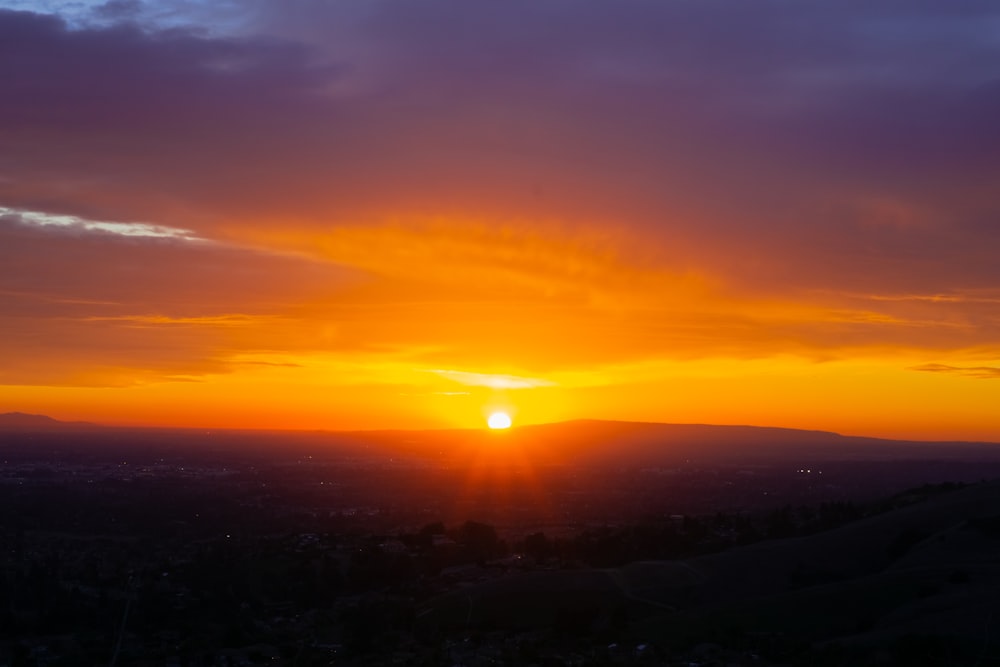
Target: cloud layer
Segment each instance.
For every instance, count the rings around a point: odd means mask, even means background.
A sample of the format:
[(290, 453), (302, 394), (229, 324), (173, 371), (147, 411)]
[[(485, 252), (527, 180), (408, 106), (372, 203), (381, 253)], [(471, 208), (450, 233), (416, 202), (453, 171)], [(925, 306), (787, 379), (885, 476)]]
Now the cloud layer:
[[(4, 384), (120, 384), (238, 373), (240, 355), (283, 355), (334, 354), (495, 377), (575, 372), (668, 360), (796, 356), (811, 363), (865, 357), (953, 376), (974, 375), (1000, 358), (1000, 205), (995, 192), (1000, 172), (999, 10), (993, 2), (737, 2), (515, 0), (485, 5), (454, 0), (147, 2), (0, 4), (0, 280)], [(99, 222), (191, 231), (188, 239), (127, 238)], [(57, 228), (36, 224), (45, 215), (75, 216), (81, 223)]]

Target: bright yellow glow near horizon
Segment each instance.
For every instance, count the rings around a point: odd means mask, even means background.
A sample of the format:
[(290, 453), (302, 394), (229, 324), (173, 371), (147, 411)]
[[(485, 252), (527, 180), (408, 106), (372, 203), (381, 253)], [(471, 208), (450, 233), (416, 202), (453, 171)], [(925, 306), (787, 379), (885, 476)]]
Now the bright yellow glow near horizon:
[[(206, 375), (197, 381), (148, 383), (113, 387), (0, 386), (0, 410), (44, 414), (67, 421), (84, 421), (123, 426), (171, 426), (207, 428), (326, 430), (481, 428), (492, 413), (501, 411), (524, 425), (583, 418), (684, 423), (738, 424), (828, 430), (846, 434), (908, 439), (963, 439), (1000, 441), (1000, 382), (943, 372), (916, 372), (914, 358), (865, 359), (819, 362), (791, 357), (668, 361), (591, 368), (587, 373), (547, 372), (513, 366), (496, 369), (454, 364), (427, 366), (469, 369), (446, 375), (414, 367), (407, 361), (350, 358), (356, 365), (333, 355), (245, 357), (237, 372)], [(495, 376), (510, 385), (526, 388), (496, 389)], [(983, 365), (973, 360), (955, 360), (953, 366)], [(506, 374), (493, 376), (483, 370), (502, 370)]]
[[(46, 322), (21, 318), (6, 338), (0, 373), (0, 412), (17, 411), (109, 425), (202, 428), (332, 430), (482, 428), (492, 413), (502, 412), (521, 426), (578, 419), (783, 426), (889, 438), (1000, 440), (1000, 363), (987, 326), (1000, 292), (884, 295), (813, 291), (763, 292), (729, 283), (721, 260), (700, 262), (683, 272), (656, 254), (654, 241), (582, 235), (554, 224), (525, 227), (484, 222), (361, 226), (291, 240), (274, 237), (275, 247), (303, 253), (282, 255), (280, 261), (304, 264), (264, 302), (240, 282), (223, 287), (245, 299), (223, 307), (167, 280), (156, 300), (140, 292), (132, 304), (95, 300), (91, 293), (39, 298), (36, 304), (53, 304), (49, 334), (40, 337)], [(317, 286), (309, 276), (328, 260), (345, 275)], [(307, 256), (308, 242), (316, 241), (323, 252)], [(287, 275), (271, 267), (268, 279)], [(86, 311), (71, 318), (62, 308)]]
[(488, 419), (488, 427), (493, 430), (501, 430), (510, 428), (512, 424), (512, 421), (509, 415), (504, 412), (493, 412)]
[[(407, 25), (414, 3), (385, 1), (365, 12), (346, 2), (272, 2), (239, 27), (207, 22), (197, 39), (175, 37), (175, 23), (201, 30), (210, 2), (170, 0), (171, 16), (143, 13), (143, 31), (106, 17), (97, 29), (66, 8), (98, 6), (97, 0), (0, 1), (0, 23), (37, 31), (37, 39), (2, 41), (4, 59), (31, 67), (48, 39), (67, 56), (38, 62), (51, 74), (18, 89), (17, 108), (0, 107), (0, 414), (19, 412), (110, 426), (292, 431), (466, 431), (509, 455), (536, 425), (579, 420), (771, 426), (900, 439), (1000, 441), (1000, 225), (996, 219), (1000, 153), (970, 139), (997, 133), (977, 104), (982, 77), (972, 66), (984, 49), (969, 20), (954, 21), (944, 1), (918, 13), (904, 3), (836, 14), (798, 2), (795, 21), (823, 18), (823, 38), (842, 47), (809, 53), (823, 76), (803, 75), (804, 46), (790, 33), (768, 41), (768, 57), (750, 67), (733, 57), (729, 23), (699, 20), (695, 3), (626, 1), (609, 11), (577, 11), (577, 3), (463, 3), (461, 20), (490, 27), (482, 41), (444, 32), (428, 45), (425, 25)], [(106, 53), (135, 53), (129, 71), (102, 71), (102, 115), (79, 94), (76, 71), (96, 71)], [(554, 54), (539, 68), (518, 57), (483, 69), (482, 46), (516, 44), (526, 53)], [(184, 94), (185, 112), (174, 118), (161, 104), (134, 109), (119, 100), (145, 99), (165, 83)], [(635, 25), (675, 19), (693, 27), (683, 51)], [(896, 123), (911, 102), (934, 93), (933, 133)], [(883, 95), (874, 114), (867, 91), (873, 73), (908, 94)], [(856, 118), (863, 135), (890, 140), (832, 142), (830, 128), (851, 128)], [(205, 52), (230, 52), (239, 39), (240, 62), (206, 69)], [(897, 164), (896, 141), (904, 137), (924, 159)], [(737, 31), (751, 36), (770, 25), (760, 12)], [(888, 19), (901, 26), (889, 41), (870, 24)], [(241, 116), (249, 85), (261, 92), (251, 116)], [(895, 69), (920, 57), (921, 76), (903, 78)], [(485, 432), (498, 412), (519, 428)], [(543, 27), (558, 21), (573, 25), (554, 41)], [(47, 8), (14, 17), (6, 7)], [(169, 82), (157, 64), (170, 61)]]

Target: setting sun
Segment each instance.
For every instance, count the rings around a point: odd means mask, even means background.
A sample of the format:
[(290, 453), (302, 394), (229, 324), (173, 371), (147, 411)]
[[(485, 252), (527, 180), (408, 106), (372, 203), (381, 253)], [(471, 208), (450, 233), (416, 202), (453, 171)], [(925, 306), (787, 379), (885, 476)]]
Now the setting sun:
[[(1000, 160), (980, 63), (1000, 58), (1000, 40), (983, 40), (981, 26), (1000, 18), (1000, 3), (790, 3), (783, 23), (736, 0), (702, 3), (667, 0), (481, 3), (441, 0), (413, 21), (413, 2), (299, 2), (216, 3), (142, 2), (0, 0), (0, 35), (24, 35), (3, 45), (0, 90), (16, 90), (16, 103), (0, 104), (0, 409), (117, 426), (329, 431), (482, 428), (495, 412), (499, 430), (577, 419), (765, 425), (881, 437), (1000, 441), (1000, 262), (996, 262), (996, 186)], [(759, 40), (768, 54), (747, 66), (742, 52)], [(86, 77), (100, 77), (102, 95), (81, 95)], [(509, 47), (545, 57), (492, 58)], [(184, 99), (184, 114), (167, 105), (134, 100)], [(475, 40), (458, 26), (488, 26)], [(935, 100), (914, 117), (913, 100)]]
[(508, 414), (501, 412), (495, 412), (488, 417), (488, 424), (489, 428), (495, 430), (507, 429), (511, 427), (512, 423), (511, 419)]

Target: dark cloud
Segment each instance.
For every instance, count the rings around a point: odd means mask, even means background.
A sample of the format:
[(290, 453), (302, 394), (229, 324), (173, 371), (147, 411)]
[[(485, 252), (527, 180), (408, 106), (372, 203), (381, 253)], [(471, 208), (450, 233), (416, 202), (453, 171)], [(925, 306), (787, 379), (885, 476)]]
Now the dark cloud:
[(264, 185), (282, 190), (282, 175), (294, 170), (296, 154), (307, 155), (308, 140), (293, 129), (303, 124), (314, 129), (327, 108), (316, 103), (317, 89), (334, 76), (326, 69), (311, 69), (304, 47), (270, 40), (210, 39), (179, 31), (151, 34), (130, 26), (72, 31), (55, 18), (0, 11), (0, 78), (7, 90), (0, 116), (0, 200), (26, 208), (66, 210), (103, 219), (163, 218), (179, 209), (191, 212), (193, 219), (218, 213), (221, 199), (250, 199)]
[(108, 1), (94, 8), (92, 13), (101, 18), (116, 21), (130, 20), (139, 15), (142, 9), (142, 2), (139, 0), (108, 0)]
[[(667, 262), (705, 264), (741, 283), (783, 290), (790, 280), (802, 286), (910, 291), (995, 285), (1000, 275), (985, 249), (997, 233), (994, 184), (1000, 171), (998, 76), (990, 65), (1000, 57), (1000, 43), (990, 31), (1000, 12), (989, 2), (815, 2), (620, 2), (518, 1), (481, 5), (452, 0), (321, 3), (310, 0), (248, 4), (258, 23), (252, 35), (222, 37), (175, 29), (156, 32), (132, 26), (71, 30), (54, 17), (0, 11), (0, 82), (6, 93), (0, 112), (0, 204), (123, 220), (140, 220), (200, 229), (207, 234), (290, 225), (323, 229), (331, 224), (442, 216), (482, 217), (523, 223), (544, 220), (620, 227), (663, 247)], [(111, 9), (130, 10), (130, 3), (108, 3)]]

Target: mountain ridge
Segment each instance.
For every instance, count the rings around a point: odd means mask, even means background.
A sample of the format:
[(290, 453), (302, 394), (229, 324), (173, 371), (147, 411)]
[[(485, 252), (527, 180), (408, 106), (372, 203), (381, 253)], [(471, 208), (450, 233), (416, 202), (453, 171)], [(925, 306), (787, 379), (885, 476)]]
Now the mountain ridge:
[(175, 428), (134, 428), (98, 425), (88, 422), (63, 422), (44, 415), (0, 413), (0, 432), (9, 441), (16, 437), (57, 437), (64, 441), (75, 434), (104, 441), (133, 442), (133, 434), (141, 434), (149, 442), (198, 442), (203, 447), (269, 448), (294, 446), (313, 451), (340, 452), (345, 455), (421, 460), (443, 465), (502, 468), (532, 466), (577, 466), (606, 468), (693, 469), (703, 466), (763, 466), (786, 465), (806, 469), (830, 462), (884, 462), (904, 460), (1000, 462), (1000, 443), (895, 440), (843, 435), (834, 432), (777, 427), (584, 420), (522, 426), (503, 431), (465, 429), (354, 431), (277, 431)]
[(942, 445), (975, 446), (1000, 446), (1000, 442), (980, 440), (915, 440), (848, 434), (825, 430), (765, 425), (635, 421), (585, 418), (516, 426), (506, 431), (492, 431), (482, 428), (376, 429), (359, 430), (210, 428), (183, 426), (129, 426), (109, 425), (86, 421), (65, 421), (46, 415), (13, 411), (0, 414), (0, 430), (61, 430), (65, 429), (161, 431), (313, 435), (377, 440), (398, 437), (440, 436), (446, 437), (467, 436), (486, 439), (531, 440), (537, 437), (555, 438), (578, 437), (582, 431), (592, 436), (610, 435), (694, 437), (698, 442), (709, 442), (721, 436), (738, 436), (745, 442), (769, 442), (791, 439), (797, 442), (830, 442), (925, 446)]
[(41, 430), (45, 431), (54, 430), (109, 428), (92, 422), (78, 421), (62, 421), (46, 415), (34, 414), (13, 411), (15, 412), (0, 413), (0, 430)]

